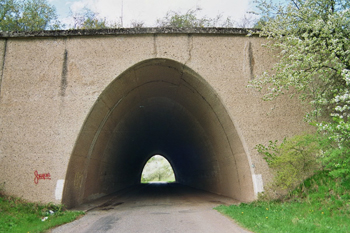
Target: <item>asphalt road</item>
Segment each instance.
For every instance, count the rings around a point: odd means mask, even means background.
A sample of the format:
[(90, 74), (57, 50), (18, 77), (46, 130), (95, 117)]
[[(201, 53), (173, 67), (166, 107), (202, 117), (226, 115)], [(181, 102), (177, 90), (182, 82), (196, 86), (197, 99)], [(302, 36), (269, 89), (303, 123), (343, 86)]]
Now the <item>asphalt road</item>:
[(132, 188), (125, 192), (99, 200), (93, 204), (83, 206), (80, 208), (92, 208), (85, 216), (71, 223), (56, 228), (51, 231), (53, 233), (86, 233), (109, 232), (118, 232), (137, 233), (141, 232), (150, 233), (173, 233), (177, 232), (186, 233), (209, 233), (213, 232), (228, 233), (247, 233), (249, 232), (237, 226), (232, 220), (213, 209), (213, 207), (222, 204), (232, 204), (236, 202), (231, 199), (201, 191), (177, 184), (145, 184)]

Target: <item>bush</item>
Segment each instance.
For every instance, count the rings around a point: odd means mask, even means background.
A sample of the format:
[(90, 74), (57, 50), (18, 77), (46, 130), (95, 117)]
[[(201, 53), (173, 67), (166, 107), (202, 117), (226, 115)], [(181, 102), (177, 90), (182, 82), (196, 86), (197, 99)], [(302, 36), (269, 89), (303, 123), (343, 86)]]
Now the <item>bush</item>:
[(320, 160), (325, 167), (325, 168), (330, 170), (330, 175), (335, 178), (341, 178), (344, 180), (350, 180), (350, 124), (348, 121), (347, 117), (334, 116), (333, 121), (320, 123), (318, 126), (319, 131), (324, 135), (323, 139), (319, 142), (322, 148), (322, 155), (320, 156)]
[(288, 139), (284, 139), (282, 143), (278, 146), (278, 141), (270, 141), (268, 147), (261, 144), (255, 146), (259, 153), (263, 154), (265, 159), (269, 166), (275, 172), (273, 181), (270, 185), (269, 189), (272, 189), (278, 196), (285, 192), (294, 188), (304, 180), (314, 174), (315, 171), (320, 169), (320, 164), (317, 160), (320, 151), (320, 147), (318, 141), (319, 140), (317, 135), (307, 134), (298, 135)]

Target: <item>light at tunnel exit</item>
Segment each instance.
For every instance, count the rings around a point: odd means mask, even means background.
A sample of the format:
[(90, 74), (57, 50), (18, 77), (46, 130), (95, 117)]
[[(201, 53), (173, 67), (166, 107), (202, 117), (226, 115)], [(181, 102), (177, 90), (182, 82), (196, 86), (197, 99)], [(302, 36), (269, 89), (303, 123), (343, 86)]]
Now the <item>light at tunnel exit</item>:
[(162, 182), (175, 182), (175, 177), (174, 172), (170, 164), (167, 159), (160, 155), (154, 155), (148, 160), (143, 169), (143, 171), (141, 177), (141, 183)]

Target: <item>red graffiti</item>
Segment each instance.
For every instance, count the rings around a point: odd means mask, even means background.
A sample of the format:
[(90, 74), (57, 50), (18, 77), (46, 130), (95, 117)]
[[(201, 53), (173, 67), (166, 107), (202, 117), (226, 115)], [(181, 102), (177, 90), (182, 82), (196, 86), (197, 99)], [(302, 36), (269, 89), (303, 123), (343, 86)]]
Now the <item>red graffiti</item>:
[(35, 176), (34, 181), (35, 184), (39, 184), (38, 183), (40, 179), (44, 179), (44, 180), (46, 179), (51, 180), (51, 176), (50, 173), (48, 173), (38, 174), (38, 173), (37, 169), (34, 173)]

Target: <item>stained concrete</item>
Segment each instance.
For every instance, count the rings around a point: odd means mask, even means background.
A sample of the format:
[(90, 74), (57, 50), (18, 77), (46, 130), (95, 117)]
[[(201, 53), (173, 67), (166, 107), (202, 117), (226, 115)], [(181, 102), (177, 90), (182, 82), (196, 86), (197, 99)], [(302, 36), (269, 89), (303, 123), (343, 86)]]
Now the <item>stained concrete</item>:
[[(139, 182), (144, 164), (153, 155), (160, 154), (167, 158), (172, 165), (178, 182), (190, 186), (244, 201), (254, 200), (257, 194), (272, 177), (266, 164), (254, 148), (258, 144), (296, 134), (308, 129), (302, 120), (303, 112), (297, 101), (286, 97), (270, 102), (262, 102), (260, 93), (246, 87), (249, 81), (273, 66), (275, 59), (267, 49), (261, 46), (267, 39), (254, 36), (248, 37), (245, 29), (139, 29), (98, 30), (38, 32), (32, 33), (0, 33), (1, 75), (0, 110), (0, 183), (5, 183), (5, 192), (33, 201), (61, 203), (72, 207), (125, 188)], [(45, 178), (34, 182), (35, 170)]]

